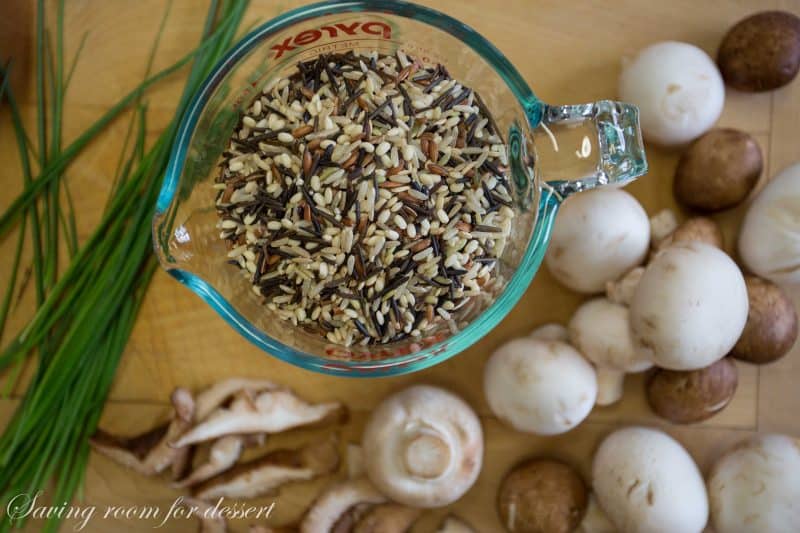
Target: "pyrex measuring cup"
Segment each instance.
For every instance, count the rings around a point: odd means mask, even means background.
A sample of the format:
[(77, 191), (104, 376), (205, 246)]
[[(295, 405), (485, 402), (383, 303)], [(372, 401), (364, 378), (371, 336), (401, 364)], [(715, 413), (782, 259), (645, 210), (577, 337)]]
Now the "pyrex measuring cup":
[[(521, 297), (542, 261), (558, 206), (570, 194), (605, 184), (624, 184), (644, 173), (647, 167), (638, 126), (638, 112), (634, 106), (608, 101), (572, 106), (549, 106), (538, 100), (516, 70), (500, 52), (471, 28), (437, 11), (397, 0), (356, 1), (317, 4), (291, 11), (255, 29), (232, 49), (202, 86), (183, 121), (158, 201), (153, 227), (156, 251), (163, 267), (198, 294), (247, 339), (274, 356), (298, 366), (332, 374), (366, 376), (401, 374), (434, 365), (465, 349), (497, 325)], [(273, 78), (290, 74), (299, 60), (350, 50), (394, 53), (398, 48), (428, 64), (444, 63), (453, 77), (476, 90), (484, 99), (508, 145), (509, 174), (516, 215), (510, 239), (497, 266), (498, 278), (462, 309), (455, 328), (444, 326), (427, 336), (384, 345), (343, 347), (331, 344), (320, 335), (297, 328), (273, 315), (259, 300), (236, 267), (226, 264), (226, 247), (216, 228), (214, 181), (219, 161), (241, 112)]]

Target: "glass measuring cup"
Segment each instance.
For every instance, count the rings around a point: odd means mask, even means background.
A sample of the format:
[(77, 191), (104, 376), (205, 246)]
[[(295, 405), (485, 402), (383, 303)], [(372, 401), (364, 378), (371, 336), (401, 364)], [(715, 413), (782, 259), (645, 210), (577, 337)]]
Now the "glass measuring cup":
[[(206, 80), (182, 122), (156, 208), (153, 225), (156, 252), (164, 269), (199, 295), (247, 339), (274, 356), (301, 367), (327, 373), (352, 376), (392, 375), (415, 371), (443, 361), (470, 346), (499, 323), (524, 293), (542, 260), (558, 206), (570, 194), (605, 184), (623, 185), (647, 171), (635, 106), (609, 101), (553, 107), (539, 101), (509, 61), (483, 37), (457, 20), (431, 9), (396, 0), (323, 2), (291, 11), (255, 29), (234, 47)], [(444, 326), (425, 336), (383, 345), (342, 347), (280, 319), (262, 305), (237, 267), (226, 264), (227, 250), (216, 226), (214, 181), (220, 159), (241, 112), (270, 80), (290, 74), (297, 62), (330, 52), (353, 50), (393, 54), (398, 48), (428, 64), (443, 63), (452, 76), (482, 95), (508, 145), (509, 179), (516, 214), (510, 238), (497, 265), (497, 278), (461, 311), (455, 328)]]

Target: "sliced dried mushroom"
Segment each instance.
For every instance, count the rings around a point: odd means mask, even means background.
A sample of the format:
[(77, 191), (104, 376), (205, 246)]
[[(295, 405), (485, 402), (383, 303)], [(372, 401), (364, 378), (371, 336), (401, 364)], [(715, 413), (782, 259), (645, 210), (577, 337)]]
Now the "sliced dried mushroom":
[(180, 488), (191, 486), (206, 480), (231, 468), (239, 458), (244, 448), (245, 438), (239, 435), (230, 435), (219, 439), (212, 444), (207, 461), (196, 468), (186, 477), (174, 484), (175, 487)]
[(344, 406), (338, 402), (311, 404), (304, 401), (291, 392), (284, 390), (273, 390), (260, 393), (249, 401), (245, 395), (234, 401), (229, 408), (219, 407), (201, 423), (191, 429), (173, 443), (176, 448), (233, 434), (276, 433), (300, 426), (304, 426), (331, 419), (340, 420), (346, 412)]
[(213, 505), (203, 501), (187, 497), (183, 497), (180, 504), (189, 509), (193, 516), (197, 517), (200, 521), (199, 533), (224, 533), (228, 532), (227, 521), (225, 518)]
[(221, 381), (214, 384), (197, 395), (196, 402), (196, 420), (202, 421), (216, 409), (225, 403), (229, 398), (242, 391), (262, 392), (268, 390), (275, 390), (282, 387), (269, 380), (244, 378), (230, 378)]
[(387, 501), (386, 497), (381, 494), (365, 477), (357, 480), (350, 480), (333, 484), (326, 489), (316, 500), (303, 518), (300, 527), (300, 533), (330, 533), (339, 520), (352, 508), (361, 504), (379, 504)]
[(394, 503), (387, 503), (374, 506), (368, 510), (364, 516), (360, 519), (353, 529), (353, 533), (404, 533), (408, 531), (420, 515), (422, 510)]
[(119, 463), (140, 473), (149, 476), (156, 475), (172, 465), (177, 460), (181, 460), (186, 452), (182, 447), (173, 447), (169, 443), (180, 435), (191, 426), (195, 409), (194, 401), (190, 392), (186, 389), (178, 388), (172, 394), (173, 416), (169, 424), (160, 426), (141, 435), (131, 438), (118, 437), (98, 429), (90, 441), (92, 448), (99, 453), (107, 456)]
[(268, 493), (288, 482), (309, 480), (332, 472), (337, 468), (339, 461), (337, 439), (332, 435), (329, 439), (308, 445), (298, 450), (276, 450), (256, 459), (238, 465), (228, 471), (197, 485), (193, 496), (207, 500), (215, 500), (221, 497), (230, 498), (254, 498)]

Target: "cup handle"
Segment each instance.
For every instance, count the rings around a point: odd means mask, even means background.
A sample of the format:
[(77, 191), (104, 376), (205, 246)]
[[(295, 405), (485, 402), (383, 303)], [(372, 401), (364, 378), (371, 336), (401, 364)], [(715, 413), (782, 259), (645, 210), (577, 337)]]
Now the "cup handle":
[(543, 181), (562, 199), (574, 193), (608, 184), (622, 186), (646, 173), (648, 167), (644, 151), (639, 122), (638, 108), (632, 105), (608, 100), (602, 100), (594, 103), (558, 106), (545, 105), (539, 125), (534, 131), (536, 154), (536, 167)]

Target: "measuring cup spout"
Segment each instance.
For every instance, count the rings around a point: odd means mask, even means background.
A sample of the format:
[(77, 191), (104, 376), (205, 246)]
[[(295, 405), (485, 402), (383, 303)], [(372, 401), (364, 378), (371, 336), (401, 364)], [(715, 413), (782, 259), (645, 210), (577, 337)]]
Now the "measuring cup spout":
[(542, 180), (562, 199), (573, 193), (608, 184), (619, 186), (625, 185), (647, 172), (647, 163), (644, 151), (639, 122), (638, 108), (632, 105), (608, 100), (603, 100), (594, 103), (558, 106), (544, 105), (538, 126), (534, 131), (536, 151), (536, 167)]

